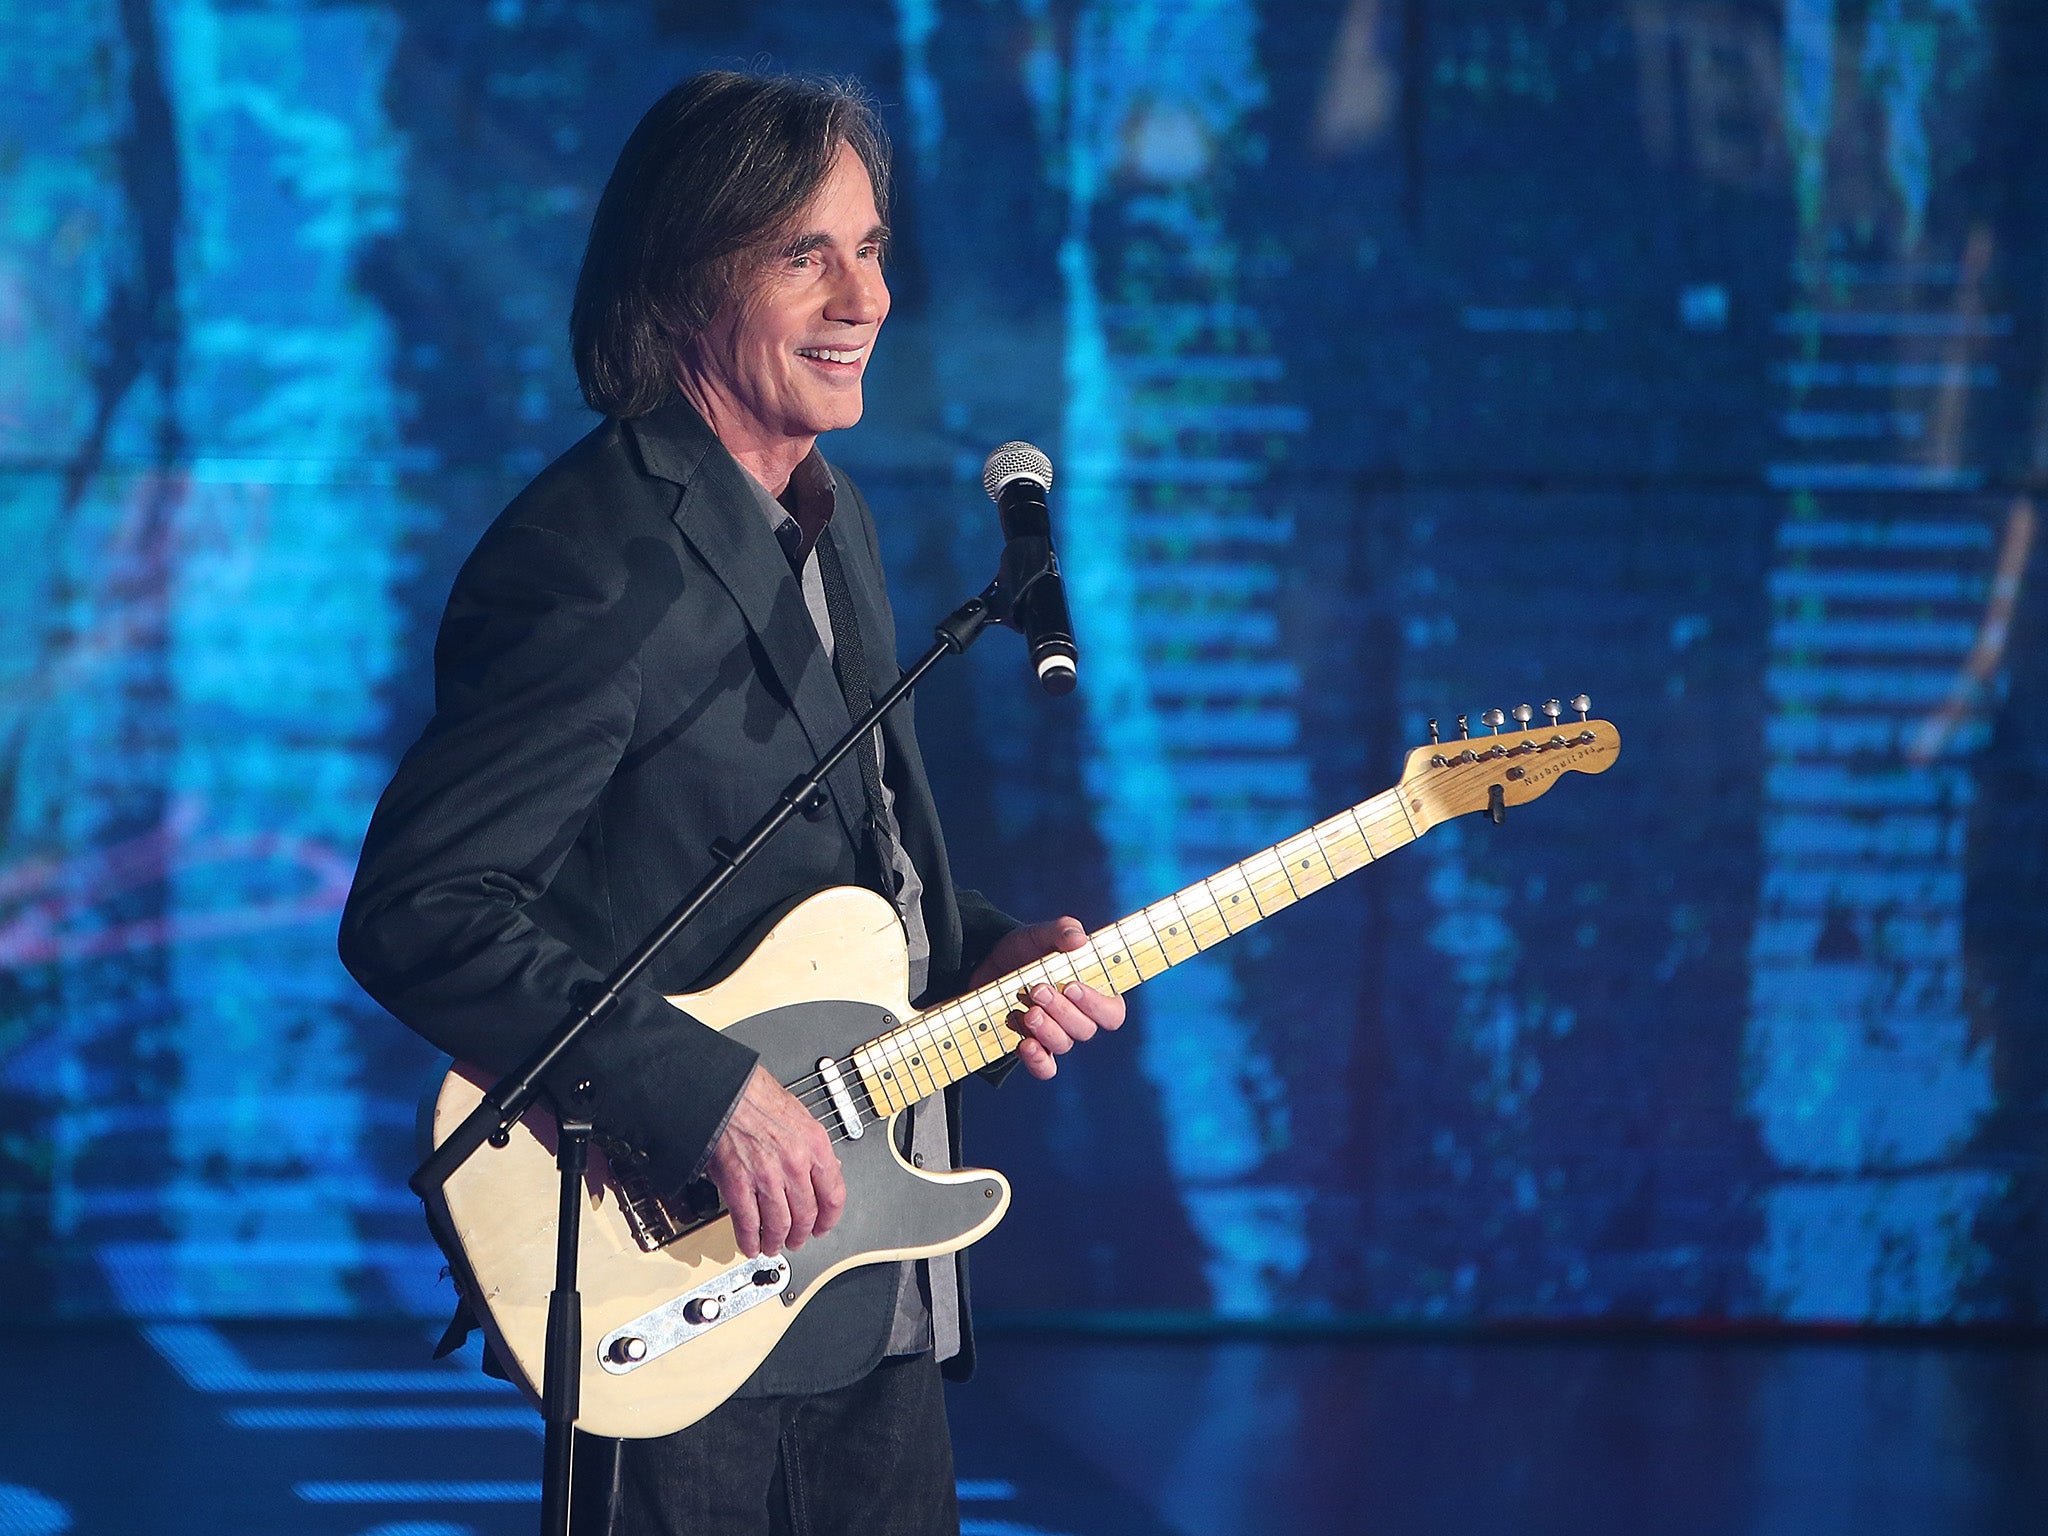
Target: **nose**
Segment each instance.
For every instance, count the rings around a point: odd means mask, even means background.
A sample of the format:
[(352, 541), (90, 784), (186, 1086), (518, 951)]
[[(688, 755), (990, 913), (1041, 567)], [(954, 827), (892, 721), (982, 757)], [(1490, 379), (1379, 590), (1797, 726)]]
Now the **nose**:
[(879, 324), (889, 311), (890, 297), (880, 264), (870, 261), (854, 260), (843, 265), (825, 312), (826, 319), (849, 324)]

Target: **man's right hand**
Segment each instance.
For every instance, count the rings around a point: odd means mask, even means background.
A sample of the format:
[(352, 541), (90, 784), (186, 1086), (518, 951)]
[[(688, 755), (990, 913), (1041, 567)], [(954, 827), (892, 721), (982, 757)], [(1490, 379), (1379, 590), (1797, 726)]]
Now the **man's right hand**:
[(715, 1146), (706, 1169), (730, 1213), (741, 1253), (749, 1259), (799, 1247), (810, 1237), (831, 1231), (845, 1207), (846, 1193), (842, 1172), (824, 1126), (769, 1074), (757, 1065)]

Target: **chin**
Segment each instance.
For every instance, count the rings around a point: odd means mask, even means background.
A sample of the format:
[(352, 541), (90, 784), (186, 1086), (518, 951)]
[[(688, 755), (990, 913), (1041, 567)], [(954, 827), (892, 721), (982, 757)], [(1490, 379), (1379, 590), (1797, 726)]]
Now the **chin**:
[(864, 401), (857, 388), (849, 397), (843, 396), (830, 401), (811, 414), (814, 424), (811, 429), (813, 435), (852, 427), (860, 421), (864, 413)]

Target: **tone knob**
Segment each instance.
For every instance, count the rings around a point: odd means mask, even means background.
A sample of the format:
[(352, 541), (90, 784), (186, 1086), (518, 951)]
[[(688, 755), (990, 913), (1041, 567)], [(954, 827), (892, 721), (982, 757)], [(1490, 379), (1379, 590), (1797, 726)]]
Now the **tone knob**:
[(612, 1363), (622, 1365), (637, 1363), (647, 1356), (647, 1345), (642, 1337), (631, 1335), (623, 1335), (613, 1340), (607, 1350), (607, 1357)]
[(702, 1325), (715, 1322), (721, 1317), (723, 1310), (723, 1298), (712, 1296), (695, 1298), (687, 1303), (684, 1309), (685, 1320), (694, 1325)]

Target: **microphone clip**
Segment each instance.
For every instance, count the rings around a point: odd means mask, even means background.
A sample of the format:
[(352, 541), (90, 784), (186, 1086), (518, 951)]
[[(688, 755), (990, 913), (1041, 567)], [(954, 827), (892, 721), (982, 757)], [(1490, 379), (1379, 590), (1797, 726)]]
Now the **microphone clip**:
[(996, 579), (990, 590), (990, 605), (996, 621), (1012, 628), (1021, 628), (1015, 617), (1031, 590), (1044, 580), (1059, 581), (1060, 571), (1051, 538), (1040, 535), (1023, 535), (1007, 540), (1004, 546)]

